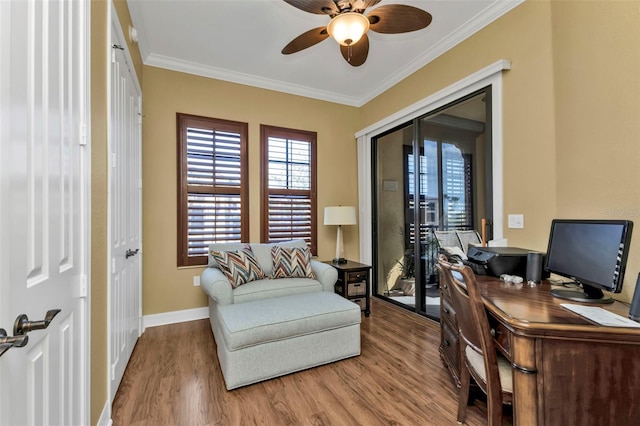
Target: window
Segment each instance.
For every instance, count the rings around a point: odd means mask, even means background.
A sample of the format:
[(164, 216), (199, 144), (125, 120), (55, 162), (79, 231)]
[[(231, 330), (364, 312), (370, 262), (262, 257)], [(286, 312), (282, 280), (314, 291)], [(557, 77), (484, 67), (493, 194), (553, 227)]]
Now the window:
[(312, 132), (261, 125), (262, 179), (262, 229), (261, 236), (262, 242), (276, 242), (294, 239), (305, 239), (313, 254), (317, 253), (316, 246), (316, 133)]
[(208, 247), (210, 243), (227, 242), (248, 242), (248, 225), (247, 142), (248, 124), (177, 113), (178, 145), (178, 266), (203, 265), (207, 263)]
[[(425, 139), (420, 151), (418, 180), (420, 187), (419, 197), (420, 203), (420, 228), (421, 238), (425, 238), (429, 228), (444, 230), (463, 230), (474, 229), (473, 223), (472, 176), (472, 154), (463, 152), (455, 143), (440, 142)], [(416, 197), (415, 182), (415, 159), (411, 146), (404, 146), (405, 174), (405, 203), (407, 211), (407, 224), (413, 225), (413, 211)], [(413, 243), (415, 239), (412, 226), (407, 244)], [(458, 143), (462, 146), (466, 145), (462, 142)]]
[[(434, 227), (437, 223), (437, 211), (438, 201), (437, 197), (430, 196), (430, 187), (434, 184), (432, 176), (427, 176), (427, 171), (432, 171), (433, 165), (428, 164), (427, 158), (422, 149), (419, 158), (419, 178), (415, 177), (415, 159), (411, 146), (404, 146), (405, 195), (406, 222), (405, 227), (410, 231), (405, 233), (405, 246), (408, 247), (415, 242), (415, 232), (414, 219), (413, 215), (416, 198), (419, 199), (420, 209), (420, 237), (421, 241), (425, 241), (430, 228)], [(418, 196), (416, 196), (415, 185), (415, 181), (419, 182), (420, 191)], [(435, 166), (437, 171), (437, 163)], [(437, 179), (435, 184), (437, 187)]]

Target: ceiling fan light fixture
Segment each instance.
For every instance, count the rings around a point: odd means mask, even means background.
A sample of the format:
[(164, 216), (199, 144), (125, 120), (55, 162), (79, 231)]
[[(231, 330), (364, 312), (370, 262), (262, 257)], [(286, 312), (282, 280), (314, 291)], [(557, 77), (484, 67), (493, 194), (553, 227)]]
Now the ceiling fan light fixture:
[(340, 45), (347, 46), (356, 44), (368, 30), (370, 24), (368, 18), (362, 14), (357, 12), (347, 12), (335, 16), (330, 22), (327, 27), (327, 31), (331, 37), (335, 39)]

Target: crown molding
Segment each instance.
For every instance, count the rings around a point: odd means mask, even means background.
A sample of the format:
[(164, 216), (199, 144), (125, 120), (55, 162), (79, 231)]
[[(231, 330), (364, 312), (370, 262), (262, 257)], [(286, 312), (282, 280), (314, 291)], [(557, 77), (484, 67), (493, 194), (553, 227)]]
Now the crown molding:
[(353, 97), (342, 95), (338, 93), (315, 89), (282, 81), (265, 78), (253, 75), (216, 67), (208, 66), (193, 62), (178, 60), (165, 56), (152, 54), (148, 56), (145, 65), (154, 66), (175, 71), (187, 73), (230, 82), (311, 98), (352, 106), (358, 106), (358, 99)]
[(460, 43), (478, 31), (524, 2), (526, 0), (505, 0), (494, 2), (477, 15), (460, 26), (447, 37), (437, 43), (397, 72), (389, 76), (388, 78), (376, 85), (375, 90), (366, 94), (358, 100), (358, 106), (362, 106), (406, 78)]
[[(469, 37), (473, 34), (524, 2), (524, 0), (499, 0), (494, 2), (473, 18), (460, 26), (447, 37), (436, 44), (395, 73), (379, 83), (372, 85), (372, 90), (360, 96), (347, 96), (339, 93), (321, 90), (274, 79), (270, 79), (217, 67), (209, 66), (194, 62), (179, 60), (166, 56), (147, 53), (147, 38), (143, 22), (136, 22), (140, 39), (138, 44), (142, 55), (144, 64), (171, 70), (275, 91), (356, 107), (360, 107), (375, 98)], [(138, 7), (135, 2), (128, 2), (129, 7)]]

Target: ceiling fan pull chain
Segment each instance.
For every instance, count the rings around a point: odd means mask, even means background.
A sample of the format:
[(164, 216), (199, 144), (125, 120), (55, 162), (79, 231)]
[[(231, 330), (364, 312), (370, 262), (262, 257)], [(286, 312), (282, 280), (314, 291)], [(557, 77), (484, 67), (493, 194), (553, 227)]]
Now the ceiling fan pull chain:
[(348, 58), (347, 60), (349, 63), (352, 56), (352, 49), (351, 45), (348, 45), (347, 48), (348, 54)]

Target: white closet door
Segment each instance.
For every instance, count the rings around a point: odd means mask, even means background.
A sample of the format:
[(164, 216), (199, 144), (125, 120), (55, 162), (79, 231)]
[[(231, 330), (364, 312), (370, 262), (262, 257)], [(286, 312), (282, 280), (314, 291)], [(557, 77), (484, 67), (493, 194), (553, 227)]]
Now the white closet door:
[(119, 30), (114, 22), (112, 29), (112, 56), (111, 67), (110, 128), (109, 143), (111, 154), (109, 205), (110, 215), (109, 223), (111, 269), (109, 291), (110, 397), (112, 402), (140, 333), (141, 305), (141, 270), (142, 264), (141, 241), (141, 99), (133, 67), (125, 51), (126, 45)]

